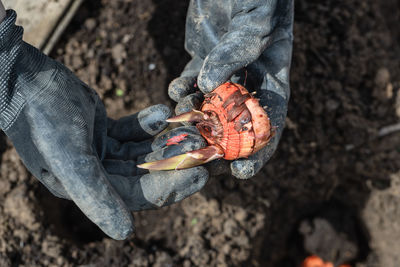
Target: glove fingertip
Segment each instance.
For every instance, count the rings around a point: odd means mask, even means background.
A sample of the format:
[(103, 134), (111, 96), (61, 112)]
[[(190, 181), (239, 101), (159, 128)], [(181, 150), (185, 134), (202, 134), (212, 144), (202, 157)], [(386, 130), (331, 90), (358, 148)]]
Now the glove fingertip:
[(163, 104), (157, 104), (153, 106), (153, 108), (152, 112), (158, 113), (155, 115), (161, 119), (163, 119), (163, 121), (167, 119), (171, 116), (171, 111), (169, 107)]
[(194, 77), (181, 77), (174, 79), (169, 85), (168, 90), (168, 94), (170, 98), (176, 102), (177, 102), (182, 98), (194, 92), (195, 90), (194, 85), (196, 82), (196, 78)]
[(198, 79), (198, 85), (201, 91), (206, 94), (211, 92), (220, 85), (227, 81), (231, 76), (233, 73), (233, 71), (230, 71), (228, 67), (219, 66), (219, 65), (215, 66), (214, 64), (207, 64), (209, 65), (204, 65), (199, 74)]
[(204, 97), (203, 93), (199, 92), (196, 93), (192, 94), (191, 94), (185, 97), (179, 101), (175, 108), (175, 112), (177, 116), (186, 112), (192, 111), (194, 109), (199, 109), (204, 99)]
[(126, 226), (122, 226), (120, 231), (113, 235), (111, 235), (109, 236), (116, 240), (124, 240), (128, 238), (133, 234), (135, 229), (132, 223), (130, 225)]
[(141, 127), (145, 132), (153, 136), (165, 129), (169, 125), (166, 121), (172, 114), (170, 108), (162, 104), (158, 104), (147, 108), (138, 113), (138, 120)]
[(209, 177), (209, 173), (205, 167), (201, 166), (197, 166), (189, 169), (179, 170), (181, 178), (182, 177), (188, 177), (188, 182), (186, 187), (181, 194), (181, 196), (180, 200), (189, 196), (199, 191), (204, 187), (207, 182)]
[(175, 108), (175, 111), (176, 115), (180, 115), (187, 112), (192, 111), (195, 107), (196, 106), (192, 103), (187, 101), (182, 101), (178, 102)]
[(180, 170), (152, 172), (141, 177), (137, 184), (140, 188), (141, 194), (130, 206), (131, 210), (139, 210), (167, 206), (180, 201), (201, 190), (207, 182), (209, 177), (208, 172), (204, 167), (195, 167), (193, 168)]
[(198, 166), (198, 167), (191, 168), (194, 170), (192, 171), (197, 173), (197, 175), (195, 175), (193, 179), (193, 183), (198, 185), (199, 189), (196, 191), (198, 191), (205, 185), (208, 180), (209, 176), (209, 173), (206, 168), (202, 166)]
[(248, 179), (252, 177), (258, 173), (262, 166), (258, 166), (257, 161), (243, 159), (245, 160), (236, 160), (232, 162), (230, 164), (232, 175), (239, 179)]

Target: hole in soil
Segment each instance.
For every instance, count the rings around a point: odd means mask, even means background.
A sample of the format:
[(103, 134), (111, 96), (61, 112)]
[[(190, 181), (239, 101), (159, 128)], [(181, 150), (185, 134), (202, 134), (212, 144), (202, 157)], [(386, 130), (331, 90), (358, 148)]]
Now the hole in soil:
[(302, 219), (296, 225), (288, 241), (289, 257), (283, 259), (280, 266), (298, 266), (308, 255), (317, 255), (325, 261), (330, 261), (336, 266), (343, 264), (350, 264), (354, 267), (356, 263), (365, 261), (370, 251), (366, 229), (362, 222), (358, 217), (356, 211), (343, 204), (336, 201), (332, 201), (324, 204), (313, 213)]
[(80, 246), (90, 242), (98, 241), (107, 236), (93, 223), (89, 220), (75, 204), (71, 201), (53, 196), (41, 183), (36, 191), (36, 193), (40, 208), (42, 209), (44, 221), (43, 224), (51, 229), (53, 233), (61, 238), (74, 243)]

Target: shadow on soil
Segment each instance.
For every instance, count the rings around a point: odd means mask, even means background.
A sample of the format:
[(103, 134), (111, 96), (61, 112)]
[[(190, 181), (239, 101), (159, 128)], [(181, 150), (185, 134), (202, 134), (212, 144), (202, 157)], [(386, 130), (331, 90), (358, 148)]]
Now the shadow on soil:
[[(189, 1), (160, 0), (153, 0), (153, 2), (155, 9), (154, 13), (148, 25), (148, 30), (154, 40), (157, 50), (162, 57), (168, 72), (167, 79), (167, 83), (178, 77), (190, 59), (190, 55), (184, 50), (185, 24), (187, 8), (188, 8)], [(167, 88), (168, 84), (167, 84), (162, 88)]]

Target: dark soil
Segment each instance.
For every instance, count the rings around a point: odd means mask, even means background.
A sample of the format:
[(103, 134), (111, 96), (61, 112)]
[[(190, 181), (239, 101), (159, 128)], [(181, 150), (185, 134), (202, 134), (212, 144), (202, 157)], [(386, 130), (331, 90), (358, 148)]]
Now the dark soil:
[[(298, 266), (307, 255), (316, 254), (337, 264), (350, 263), (354, 266), (398, 266), (400, 257), (400, 132), (379, 137), (380, 129), (400, 122), (400, 4), (397, 0), (367, 1), (358, 0), (338, 1), (296, 1), (294, 33), (295, 38), (291, 74), (291, 97), (286, 127), (277, 152), (260, 173), (251, 180), (238, 180), (232, 177), (212, 177), (202, 191), (176, 205), (158, 210), (135, 213), (137, 233), (127, 241), (116, 241), (104, 236), (71, 202), (55, 198), (26, 171), (18, 156), (4, 135), (0, 139), (1, 166), (0, 195), (0, 266), (74, 266), (78, 265), (105, 266)], [(121, 117), (158, 102), (173, 106), (167, 95), (168, 82), (179, 75), (189, 58), (183, 47), (187, 2), (171, 0), (136, 1), (124, 0), (92, 0), (84, 3), (51, 56), (65, 64), (100, 94), (111, 117)]]

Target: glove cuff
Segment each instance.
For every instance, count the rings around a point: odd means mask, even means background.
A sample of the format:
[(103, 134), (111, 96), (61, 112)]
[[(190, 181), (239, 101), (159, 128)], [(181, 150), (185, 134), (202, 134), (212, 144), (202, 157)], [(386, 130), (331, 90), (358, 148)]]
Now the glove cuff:
[[(47, 87), (54, 77), (59, 65), (54, 60), (50, 60), (37, 49), (26, 43), (22, 40), (23, 32), (23, 28), (15, 24), (17, 16), (15, 11), (11, 10), (7, 10), (7, 16), (0, 24), (0, 129), (6, 131), (13, 123), (21, 111), (28, 99), (43, 89)], [(40, 74), (40, 78), (36, 77)]]
[(6, 17), (0, 24), (0, 129), (6, 130), (19, 112), (25, 101), (21, 94), (14, 92), (15, 85), (17, 78), (15, 74), (14, 76), (15, 63), (20, 54), (22, 43), (23, 28), (15, 25), (16, 17), (16, 12), (12, 10), (6, 10)]
[(17, 16), (15, 11), (13, 10), (7, 10), (6, 12), (6, 16), (3, 21), (0, 22), (0, 51), (2, 51), (6, 48), (4, 46), (11, 47), (10, 43), (11, 41), (13, 45), (17, 42), (14, 42), (19, 39), (21, 44), (22, 40), (23, 30), (24, 29), (20, 26), (15, 25), (16, 20)]

